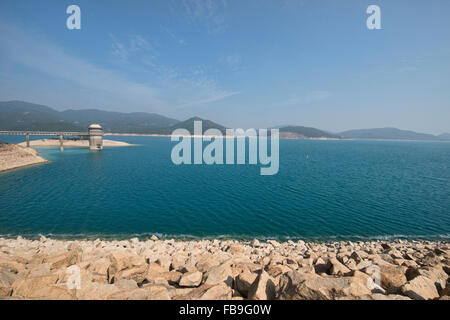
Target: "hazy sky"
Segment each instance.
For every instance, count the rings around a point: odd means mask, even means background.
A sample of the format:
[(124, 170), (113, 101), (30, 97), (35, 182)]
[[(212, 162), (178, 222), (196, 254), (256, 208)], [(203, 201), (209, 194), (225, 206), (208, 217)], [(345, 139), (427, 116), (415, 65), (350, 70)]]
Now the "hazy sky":
[[(349, 129), (392, 126), (435, 134), (450, 131), (450, 0), (391, 0), (387, 1), (373, 0), (320, 1), (314, 0), (235, 0), (88, 1), (78, 0), (41, 1), (2, 0), (0, 6), (0, 100), (22, 100), (48, 105), (59, 110), (93, 108), (116, 111), (142, 111), (155, 112), (182, 120), (195, 115), (213, 120), (231, 127), (265, 127), (288, 124), (311, 126), (336, 132)], [(68, 30), (66, 26), (66, 7), (76, 3), (81, 9), (81, 30)], [(366, 26), (366, 8), (372, 4), (381, 6), (381, 30), (368, 30)]]

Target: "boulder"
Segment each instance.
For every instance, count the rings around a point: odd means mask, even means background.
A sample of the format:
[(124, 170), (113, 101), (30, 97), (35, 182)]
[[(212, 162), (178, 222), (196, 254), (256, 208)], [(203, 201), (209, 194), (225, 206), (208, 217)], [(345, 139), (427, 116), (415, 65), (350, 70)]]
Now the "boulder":
[(365, 260), (360, 262), (356, 264), (356, 270), (361, 270), (365, 269), (370, 266), (374, 264), (371, 261)]
[(443, 265), (443, 270), (448, 274), (446, 275), (450, 275), (450, 266), (448, 265)]
[(201, 298), (206, 292), (206, 291), (210, 289), (214, 285), (208, 285), (204, 284), (196, 288), (191, 288), (187, 290), (182, 288), (182, 292), (180, 289), (177, 289), (177, 294), (174, 298), (174, 300), (197, 300)]
[(147, 300), (147, 291), (141, 288), (134, 288), (136, 289), (129, 290), (125, 290), (116, 292), (106, 297), (106, 300)]
[(111, 272), (109, 275), (109, 282), (112, 283), (120, 279), (129, 279), (133, 280), (138, 283), (142, 283), (146, 277), (147, 275), (148, 269), (148, 265), (140, 265), (142, 266), (138, 266), (123, 270), (122, 270), (111, 276)]
[(105, 258), (101, 258), (93, 261), (91, 263), (89, 267), (90, 270), (95, 273), (99, 275), (107, 276), (108, 272), (108, 269), (111, 264), (111, 262), (109, 259)]
[(170, 255), (166, 254), (163, 254), (159, 256), (158, 259), (155, 260), (155, 263), (158, 264), (166, 270), (164, 271), (170, 271), (171, 264), (172, 262), (172, 258)]
[(165, 272), (161, 274), (161, 278), (162, 276), (170, 285), (174, 285), (178, 284), (181, 278), (182, 274), (181, 272), (175, 271), (168, 271), (170, 272)]
[(221, 283), (225, 283), (229, 286), (231, 287), (233, 283), (233, 275), (231, 267), (229, 263), (227, 262), (226, 262), (222, 264), (211, 268), (205, 275), (205, 280), (206, 278), (205, 284), (213, 285)]
[(275, 278), (281, 275), (290, 271), (292, 271), (292, 269), (285, 265), (282, 265), (279, 264), (275, 265), (269, 265), (267, 268), (267, 273), (273, 278)]
[(434, 251), (435, 254), (438, 255), (449, 255), (449, 251), (444, 249), (439, 248), (435, 248)]
[(396, 292), (401, 286), (407, 282), (406, 273), (407, 268), (406, 267), (387, 264), (383, 264), (379, 265), (379, 269), (380, 267), (381, 285), (382, 287), (390, 292)]
[(123, 250), (115, 250), (110, 254), (109, 258), (111, 262), (111, 263), (108, 268), (108, 273), (110, 277), (114, 275), (118, 272), (132, 266), (130, 260), (130, 255), (126, 252)]
[(196, 258), (191, 256), (186, 261), (183, 267), (179, 271), (183, 272), (181, 273), (189, 272), (193, 272), (198, 271), (196, 267), (197, 260)]
[(441, 257), (437, 256), (435, 253), (431, 252), (430, 252), (422, 259), (421, 263), (427, 266), (433, 267), (440, 264), (441, 260)]
[(315, 268), (312, 266), (302, 266), (295, 270), (298, 271), (299, 273), (308, 274), (315, 274)]
[(260, 247), (260, 243), (259, 240), (255, 239), (253, 239), (251, 243), (251, 246), (256, 248)]
[(266, 242), (271, 245), (275, 248), (278, 248), (280, 245), (280, 243), (275, 240), (267, 240)]
[(405, 295), (413, 299), (418, 300), (428, 300), (432, 299), (439, 298), (439, 294), (433, 281), (423, 276), (418, 276), (410, 281), (409, 281), (401, 287), (401, 292)]
[(331, 267), (331, 264), (329, 260), (325, 260), (320, 257), (318, 258), (317, 258), (314, 264), (314, 267), (315, 271), (317, 274), (328, 273)]
[(162, 285), (169, 285), (169, 283), (167, 279), (161, 275), (157, 276), (155, 276), (149, 277), (148, 274), (145, 280), (144, 284)]
[(0, 296), (4, 296), (9, 295), (12, 289), (12, 285), (15, 281), (19, 279), (19, 278), (16, 274), (5, 269), (1, 269), (0, 272)]
[(104, 300), (109, 299), (108, 297), (122, 290), (117, 286), (113, 284), (105, 284), (91, 281), (91, 282), (82, 280), (81, 287), (79, 290), (76, 290), (76, 295), (77, 299), (86, 300)]
[[(442, 291), (446, 286), (447, 281), (448, 277), (447, 273), (444, 271), (442, 267), (438, 265), (439, 266), (431, 267), (427, 267), (421, 268), (417, 270), (417, 276), (421, 275), (433, 281), (438, 291)], [(411, 280), (413, 279), (409, 279), (407, 280)]]
[(231, 245), (229, 249), (229, 252), (233, 254), (242, 253), (243, 251), (243, 250), (242, 246), (238, 244), (233, 244), (235, 245)]
[(381, 253), (381, 254), (376, 255), (375, 260), (374, 258), (373, 262), (378, 265), (389, 264), (393, 265), (394, 264), (394, 260), (390, 255), (385, 253)]
[(357, 265), (355, 261), (356, 260), (350, 259), (349, 259), (343, 264), (350, 270), (358, 270)]
[(385, 295), (380, 293), (374, 293), (374, 294), (358, 296), (358, 297), (343, 298), (340, 300), (347, 300), (345, 299), (356, 300), (411, 300), (410, 298), (402, 295), (397, 295), (393, 294), (389, 295)]
[(169, 291), (167, 286), (161, 285), (144, 285), (143, 288), (146, 292), (147, 298), (147, 300), (170, 300), (171, 298)]
[[(281, 285), (279, 297), (283, 299), (298, 300), (331, 300), (346, 297), (356, 297), (370, 294), (371, 290), (367, 286), (364, 280), (359, 277), (324, 278), (323, 277), (315, 276), (313, 278), (298, 282), (293, 282), (289, 285)], [(282, 290), (284, 286), (286, 289)]]
[(332, 258), (329, 260), (329, 264), (331, 264), (331, 266), (329, 270), (329, 273), (332, 275), (336, 275), (341, 276), (350, 273), (351, 270), (341, 263), (336, 258)]
[(275, 284), (274, 279), (267, 274), (263, 269), (257, 277), (251, 286), (248, 291), (248, 299), (255, 300), (271, 300), (275, 299)]
[(441, 296), (450, 296), (450, 282), (448, 282), (447, 285), (440, 293)]
[(269, 263), (272, 265), (283, 264), (284, 258), (282, 255), (276, 252), (272, 252), (270, 256), (269, 255), (270, 261)]
[(135, 255), (131, 255), (129, 259), (130, 259), (129, 262), (131, 266), (132, 267), (136, 267), (144, 265), (148, 265), (146, 260), (143, 256)]
[(249, 270), (245, 270), (237, 276), (235, 280), (235, 286), (238, 292), (244, 297), (248, 297), (248, 293), (251, 286), (254, 282), (256, 279), (258, 275), (256, 273), (248, 271)]
[(207, 272), (214, 267), (220, 265), (220, 262), (213, 256), (209, 254), (207, 255), (203, 255), (197, 262), (195, 266), (197, 270), (204, 273)]
[(158, 264), (154, 262), (151, 262), (148, 266), (147, 273), (150, 275), (158, 275), (162, 274), (166, 272), (168, 272), (165, 268)]
[(357, 270), (354, 270), (348, 275), (354, 277), (361, 279), (366, 286), (369, 290), (372, 290), (372, 293), (377, 293), (386, 294), (386, 290), (381, 287), (380, 284), (373, 280), (377, 280), (372, 278), (372, 277), (365, 273)]
[(46, 275), (50, 275), (52, 273), (51, 269), (50, 271), (51, 265), (47, 263), (41, 263), (43, 264), (33, 265), (27, 265), (28, 269), (20, 271), (17, 275), (21, 278), (28, 278), (42, 276)]
[(218, 283), (220, 284), (214, 285), (205, 292), (199, 299), (202, 300), (231, 300), (233, 291), (232, 290), (227, 284), (223, 283)]
[(172, 257), (172, 261), (170, 266), (170, 270), (181, 271), (183, 268), (188, 258), (188, 256), (183, 254), (176, 254)]
[(175, 288), (175, 295), (174, 299), (176, 299), (177, 296), (182, 296), (186, 295), (194, 290), (196, 290), (199, 288)]
[(69, 291), (66, 286), (62, 285), (50, 285), (52, 286), (48, 286), (40, 288), (39, 288), (33, 292), (33, 295), (29, 297), (32, 298), (45, 299), (56, 300), (68, 300), (75, 299), (75, 294)]
[(15, 261), (13, 261), (9, 259), (1, 258), (0, 256), (0, 268), (5, 269), (18, 273), (24, 270), (25, 270), (25, 264), (19, 263)]
[(260, 270), (261, 269), (261, 265), (250, 262), (252, 261), (246, 262), (242, 261), (236, 262), (233, 261), (232, 265), (231, 263), (232, 269), (239, 270), (240, 270), (237, 274), (233, 274), (236, 276), (240, 273), (245, 270), (247, 270), (251, 272), (256, 272)]
[(402, 265), (408, 268), (412, 267), (413, 268), (417, 268), (418, 266), (418, 265), (415, 261), (409, 260), (404, 260), (401, 265)]
[(387, 253), (388, 254), (395, 260), (396, 259), (403, 259), (403, 254), (399, 251), (395, 249), (390, 249), (392, 250), (388, 250)]
[(114, 283), (115, 287), (116, 285), (119, 289), (124, 290), (130, 290), (137, 289), (138, 287), (137, 282), (131, 279), (121, 279)]
[(350, 258), (354, 260), (356, 263), (360, 263), (363, 259), (364, 258), (361, 254), (361, 251), (357, 252), (358, 251), (354, 251), (350, 256)]
[(174, 297), (174, 300), (230, 300), (232, 297), (232, 289), (224, 283), (220, 283), (215, 285), (204, 284), (197, 288), (195, 288), (185, 292), (177, 290), (180, 294)]
[(75, 249), (67, 252), (62, 253), (48, 256), (49, 257), (44, 258), (43, 262), (45, 263), (49, 263), (51, 265), (51, 269), (57, 269), (61, 267), (67, 267), (76, 264), (81, 261), (81, 252), (79, 249)]
[(28, 278), (20, 280), (20, 279), (15, 281), (12, 286), (12, 296), (31, 297), (37, 297), (37, 291), (42, 288), (51, 286), (55, 285), (58, 279), (58, 274), (51, 274), (49, 275), (41, 276)]
[(294, 296), (297, 285), (304, 281), (309, 279), (313, 279), (319, 277), (319, 276), (313, 273), (307, 273), (303, 272), (296, 270), (298, 271), (291, 271), (285, 274), (280, 278), (279, 283), (276, 288), (276, 295), (278, 299), (284, 300), (289, 299)]
[(197, 271), (193, 271), (195, 272), (188, 272), (184, 273), (179, 281), (179, 286), (184, 287), (195, 287), (199, 286), (202, 281), (203, 276), (201, 272)]

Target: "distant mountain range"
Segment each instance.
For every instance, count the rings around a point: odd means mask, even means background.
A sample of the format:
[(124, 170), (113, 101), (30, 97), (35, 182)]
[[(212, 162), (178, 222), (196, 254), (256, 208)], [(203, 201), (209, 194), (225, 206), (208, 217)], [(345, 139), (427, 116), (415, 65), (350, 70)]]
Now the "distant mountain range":
[[(94, 109), (58, 111), (47, 106), (21, 101), (0, 102), (0, 130), (34, 130), (57, 131), (86, 131), (88, 126), (93, 123), (97, 123), (103, 126), (106, 133), (158, 134), (171, 134), (176, 128), (185, 128), (193, 134), (194, 121), (201, 120), (203, 131), (214, 127), (225, 134), (226, 127), (209, 120), (193, 117), (184, 121), (181, 121), (153, 113), (139, 112), (126, 113), (105, 111)], [(387, 128), (352, 130), (335, 134), (314, 128), (293, 125), (280, 127), (280, 138), (341, 138), (364, 139), (392, 139), (415, 140), (450, 140), (450, 133), (445, 133), (437, 136), (392, 128)]]
[[(203, 132), (211, 128), (215, 128), (225, 133), (226, 127), (209, 120), (205, 120), (198, 117), (193, 117), (184, 121), (177, 120), (153, 113), (138, 112), (130, 113), (113, 112), (94, 109), (58, 111), (47, 106), (21, 101), (8, 101), (4, 102), (0, 102), (0, 130), (34, 130), (57, 131), (61, 130), (72, 131), (86, 131), (88, 126), (93, 123), (97, 123), (101, 125), (107, 133), (159, 134), (165, 134), (170, 135), (175, 129), (182, 128), (187, 129), (192, 135), (194, 132), (194, 121), (198, 120), (202, 120), (202, 126)], [(338, 136), (313, 128), (294, 126), (280, 127), (280, 136), (299, 138), (332, 137)]]
[(88, 126), (93, 123), (97, 123), (103, 126), (105, 132), (130, 133), (160, 133), (161, 128), (167, 128), (180, 122), (177, 120), (153, 113), (136, 112), (132, 113), (127, 113), (104, 111), (95, 109), (58, 111), (46, 106), (20, 101), (9, 101), (7, 102), (0, 102), (0, 130), (49, 130), (86, 131)]
[(351, 130), (342, 132), (338, 134), (343, 138), (360, 139), (378, 139), (401, 140), (427, 140), (431, 141), (442, 140), (450, 140), (450, 134), (446, 133), (436, 136), (431, 134), (419, 133), (413, 131), (403, 130), (387, 127), (389, 128), (379, 128), (367, 129)]
[(280, 133), (280, 137), (285, 138), (336, 138), (340, 138), (340, 136), (335, 134), (330, 133), (325, 131), (310, 127), (296, 126), (287, 126), (279, 128)]
[(438, 135), (439, 138), (443, 140), (450, 140), (450, 133), (445, 133)]
[(161, 131), (162, 134), (166, 134), (170, 135), (174, 130), (182, 128), (182, 129), (186, 129), (192, 134), (194, 134), (194, 121), (202, 121), (202, 131), (204, 132), (209, 129), (217, 129), (223, 133), (221, 134), (225, 134), (226, 127), (209, 120), (205, 120), (201, 118), (197, 117), (193, 117), (191, 118), (181, 122), (179, 122)]

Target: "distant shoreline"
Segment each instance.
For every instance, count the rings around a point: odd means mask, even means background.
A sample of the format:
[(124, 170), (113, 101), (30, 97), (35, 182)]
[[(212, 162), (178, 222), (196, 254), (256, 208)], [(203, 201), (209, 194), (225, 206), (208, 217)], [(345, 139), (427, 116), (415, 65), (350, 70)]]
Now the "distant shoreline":
[[(450, 140), (424, 140), (402, 139), (392, 139), (370, 138), (340, 138), (318, 137), (296, 137), (288, 136), (290, 137), (284, 136), (280, 136), (280, 139), (291, 140), (312, 140), (329, 141), (327, 140), (334, 141), (388, 141), (411, 142), (448, 142), (449, 144)], [(170, 137), (173, 135), (163, 134), (150, 134), (128, 133), (105, 133), (104, 136), (140, 136), (163, 137)], [(215, 137), (230, 138), (226, 136), (202, 135), (185, 135), (187, 136), (179, 135), (175, 135), (178, 137), (185, 137), (198, 138), (209, 137), (207, 138)], [(241, 136), (232, 136), (235, 137), (243, 137)]]
[[(145, 134), (125, 133), (105, 133), (104, 136), (140, 136), (163, 137), (172, 137), (172, 135), (160, 134)], [(175, 135), (173, 136), (179, 137), (202, 138), (206, 137), (209, 138), (231, 138), (248, 137), (246, 136), (228, 136), (224, 135), (220, 136), (212, 135)], [(280, 139), (299, 140), (352, 140), (350, 139), (331, 138), (325, 137), (316, 137), (318, 138), (312, 137), (297, 138), (293, 137), (286, 137), (280, 136)], [(257, 136), (249, 136), (252, 137), (257, 138)], [(270, 138), (270, 136), (267, 137)]]
[[(55, 146), (60, 146), (60, 141), (57, 139), (42, 139), (38, 140), (30, 140), (30, 147)], [(84, 147), (89, 148), (89, 140), (77, 140), (63, 139), (63, 147)], [(128, 146), (132, 146), (132, 144), (120, 141), (109, 140), (103, 139), (103, 147), (115, 147)], [(26, 146), (26, 142), (21, 142), (16, 145), (22, 146)]]

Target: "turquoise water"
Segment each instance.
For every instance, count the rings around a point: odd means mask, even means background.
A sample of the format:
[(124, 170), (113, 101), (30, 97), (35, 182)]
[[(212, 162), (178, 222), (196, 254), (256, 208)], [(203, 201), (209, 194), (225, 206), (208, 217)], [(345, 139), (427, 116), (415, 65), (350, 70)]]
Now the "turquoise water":
[[(450, 143), (428, 142), (334, 141), (280, 140), (280, 169), (278, 175), (261, 177), (259, 165), (173, 165), (169, 156), (173, 144), (168, 137), (114, 137), (138, 145), (124, 148), (107, 148), (100, 152), (90, 152), (86, 149), (68, 148), (61, 154), (57, 148), (39, 148), (40, 153), (51, 163), (15, 170), (0, 174), (0, 235), (14, 236), (18, 235), (35, 236), (42, 234), (62, 237), (124, 237), (154, 234), (170, 237), (209, 237), (301, 239), (325, 240), (329, 239), (408, 238), (450, 239)], [(21, 138), (0, 136), (0, 140), (14, 142)]]

